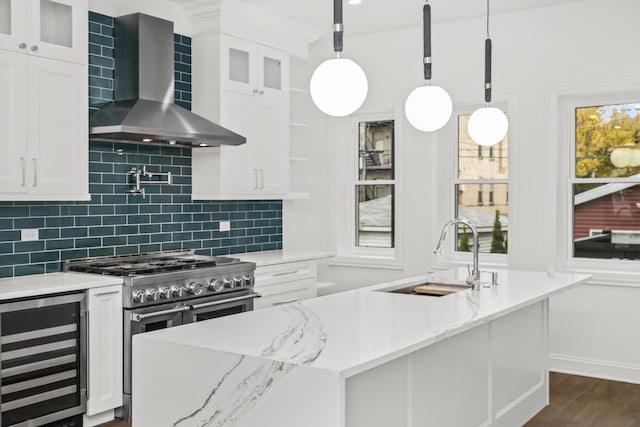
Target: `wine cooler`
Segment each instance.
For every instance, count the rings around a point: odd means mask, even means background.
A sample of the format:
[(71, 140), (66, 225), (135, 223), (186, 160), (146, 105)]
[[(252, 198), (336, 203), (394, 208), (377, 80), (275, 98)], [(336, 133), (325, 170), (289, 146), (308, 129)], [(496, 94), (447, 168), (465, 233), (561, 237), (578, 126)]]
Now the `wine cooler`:
[(87, 341), (85, 292), (7, 301), (0, 303), (0, 427), (16, 426), (33, 427), (47, 424), (83, 413), (86, 407), (86, 361)]

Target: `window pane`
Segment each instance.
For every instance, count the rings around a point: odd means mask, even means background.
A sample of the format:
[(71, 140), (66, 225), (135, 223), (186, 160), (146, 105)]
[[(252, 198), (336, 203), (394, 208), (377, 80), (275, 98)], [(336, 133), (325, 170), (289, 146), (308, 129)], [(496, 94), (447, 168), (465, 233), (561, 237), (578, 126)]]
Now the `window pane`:
[(508, 145), (509, 147), (508, 135), (499, 143), (491, 147), (484, 147), (477, 144), (472, 140), (468, 133), (468, 122), (470, 115), (461, 115), (458, 119), (458, 140), (458, 179), (508, 179)]
[(576, 160), (576, 178), (625, 177), (640, 174), (640, 103), (634, 103), (576, 108), (576, 134), (575, 138)]
[(390, 180), (394, 179), (394, 120), (380, 121), (361, 122), (359, 125), (359, 180), (368, 180), (383, 179)]
[(357, 226), (356, 235), (356, 246), (364, 247), (394, 248), (394, 233), (393, 229), (394, 219), (393, 199), (394, 185), (356, 185)]
[[(480, 251), (486, 253), (507, 253), (508, 245), (508, 184), (500, 184), (482, 185), (476, 184), (462, 184), (456, 185), (457, 203), (456, 217), (469, 219), (476, 227), (479, 235)], [(473, 240), (471, 231), (460, 225), (457, 229), (457, 251), (471, 251)]]
[(282, 83), (281, 79), (282, 74), (281, 67), (282, 69), (281, 60), (267, 57), (264, 57), (263, 64), (263, 78), (265, 87), (277, 90), (281, 90)]
[(608, 184), (574, 184), (574, 257), (618, 259), (640, 259), (640, 184), (628, 183)]

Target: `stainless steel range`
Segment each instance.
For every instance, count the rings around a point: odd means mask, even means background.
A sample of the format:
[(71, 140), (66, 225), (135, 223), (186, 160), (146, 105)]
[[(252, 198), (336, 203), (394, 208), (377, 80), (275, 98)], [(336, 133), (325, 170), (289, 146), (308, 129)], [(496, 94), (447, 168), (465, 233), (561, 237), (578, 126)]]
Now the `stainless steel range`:
[(254, 299), (261, 296), (253, 291), (255, 264), (228, 257), (215, 257), (195, 255), (192, 251), (175, 251), (108, 257), (78, 259), (65, 261), (64, 271), (72, 271), (119, 276), (124, 280), (123, 296), (124, 352), (124, 386), (123, 395), (124, 407), (116, 414), (123, 419), (131, 419), (131, 356), (133, 335), (252, 310)]

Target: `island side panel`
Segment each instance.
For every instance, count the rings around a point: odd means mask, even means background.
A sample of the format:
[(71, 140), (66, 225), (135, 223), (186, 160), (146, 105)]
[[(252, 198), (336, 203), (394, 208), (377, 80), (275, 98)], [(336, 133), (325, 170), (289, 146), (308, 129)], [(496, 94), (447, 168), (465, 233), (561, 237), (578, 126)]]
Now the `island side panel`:
[(190, 427), (205, 426), (262, 427), (271, 425), (281, 427), (343, 427), (343, 381), (338, 374), (328, 371), (217, 351), (205, 348), (182, 345), (142, 338), (134, 340), (133, 355), (132, 424), (137, 427)]
[(548, 299), (547, 299), (491, 321), (492, 373), (492, 394), (494, 426), (510, 427), (523, 424), (531, 418), (548, 404)]
[(408, 355), (348, 378), (346, 382), (346, 427), (376, 427), (473, 426), (488, 425), (490, 419), (489, 402), (489, 327), (486, 323), (472, 329), (439, 342)]

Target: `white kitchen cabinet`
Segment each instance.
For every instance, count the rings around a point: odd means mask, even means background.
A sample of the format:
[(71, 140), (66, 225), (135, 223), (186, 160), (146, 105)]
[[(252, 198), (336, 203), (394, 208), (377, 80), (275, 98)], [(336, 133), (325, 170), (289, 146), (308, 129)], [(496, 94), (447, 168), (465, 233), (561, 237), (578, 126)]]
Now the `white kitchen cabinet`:
[(82, 64), (86, 62), (87, 28), (88, 24), (87, 13), (87, 0), (0, 0), (0, 49), (23, 53), (32, 56), (49, 58)]
[(88, 108), (87, 90), (87, 2), (75, 0), (30, 0), (26, 1), (0, 0), (0, 91), (0, 148), (3, 154), (0, 160), (0, 200), (88, 200), (88, 127), (86, 116)]
[(263, 45), (225, 35), (222, 35), (220, 40), (221, 48), (221, 66), (222, 90), (251, 95), (265, 96), (272, 98), (287, 99), (289, 84), (289, 56), (286, 52)]
[(122, 405), (123, 379), (123, 336), (122, 285), (106, 286), (87, 290), (88, 330), (89, 339), (88, 354), (88, 387), (87, 416), (92, 416), (112, 410)]
[(0, 158), (0, 200), (75, 200), (88, 199), (88, 150), (86, 65), (37, 57), (9, 51), (0, 50), (0, 88), (3, 95), (0, 99), (0, 149), (4, 155)]
[[(223, 35), (193, 38), (194, 56), (194, 86), (193, 111), (245, 137), (248, 142), (239, 146), (226, 146), (194, 149), (193, 162), (193, 200), (286, 198), (289, 193), (290, 180), (289, 113), (289, 58), (286, 52), (251, 42)], [(220, 58), (220, 62), (212, 60), (212, 53)]]
[(315, 297), (317, 294), (317, 266), (315, 260), (305, 260), (307, 261), (289, 262), (279, 264), (263, 266), (257, 266), (255, 273), (255, 291), (263, 296), (255, 300), (254, 305), (254, 309), (258, 309), (291, 303)]

